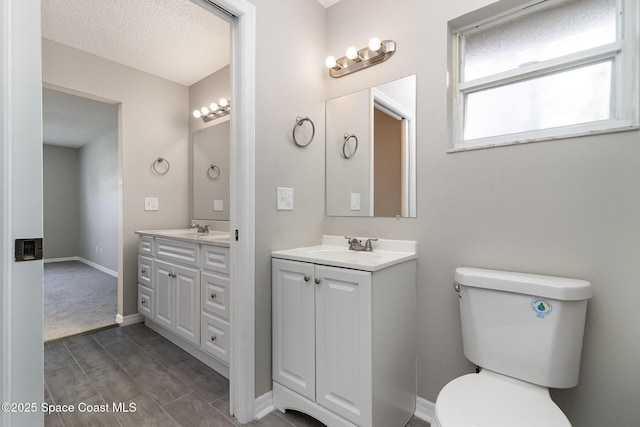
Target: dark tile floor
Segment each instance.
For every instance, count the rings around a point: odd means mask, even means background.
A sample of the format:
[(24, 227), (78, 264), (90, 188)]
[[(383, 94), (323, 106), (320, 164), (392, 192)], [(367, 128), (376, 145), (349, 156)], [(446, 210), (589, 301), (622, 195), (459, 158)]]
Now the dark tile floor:
[[(198, 426), (232, 427), (238, 425), (234, 418), (228, 415), (228, 380), (187, 353), (143, 325), (138, 324), (130, 326), (113, 328), (45, 344), (45, 382), (44, 399), (48, 405), (73, 405), (75, 412), (55, 412), (45, 415), (45, 426), (172, 426)], [(291, 411), (284, 414), (274, 411), (260, 420), (247, 424), (252, 427), (318, 427), (324, 425), (303, 414)], [(407, 427), (428, 427), (429, 423), (413, 418)], [(113, 411), (113, 403), (125, 408), (135, 408), (135, 412)], [(96, 408), (92, 413), (88, 408)]]

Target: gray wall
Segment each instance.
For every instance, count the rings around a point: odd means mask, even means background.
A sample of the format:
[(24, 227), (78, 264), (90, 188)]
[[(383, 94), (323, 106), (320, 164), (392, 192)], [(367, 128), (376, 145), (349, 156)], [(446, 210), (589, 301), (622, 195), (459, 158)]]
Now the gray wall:
[[(256, 55), (256, 142), (256, 292), (255, 296), (256, 384), (256, 397), (271, 390), (271, 266), (270, 251), (275, 250), (321, 243), (324, 213), (324, 143), (325, 55), (326, 14), (323, 7), (314, 0), (250, 0), (256, 7), (257, 16)], [(308, 116), (315, 122), (316, 134), (313, 142), (305, 148), (296, 147), (291, 136), (297, 116)], [(294, 188), (294, 211), (276, 211), (276, 190), (277, 186)], [(286, 55), (274, 54), (274, 49)]]
[[(396, 40), (399, 49), (388, 62), (341, 79), (327, 81), (328, 99), (414, 73), (417, 77), (418, 210), (416, 219), (325, 218), (324, 231), (330, 234), (350, 234), (415, 240), (419, 242), (418, 277), (419, 348), (418, 363), (418, 395), (434, 403), (440, 389), (451, 379), (474, 370), (463, 356), (457, 299), (450, 286), (456, 266), (473, 266), (580, 278), (592, 281), (595, 292), (588, 309), (580, 383), (575, 389), (551, 392), (574, 426), (633, 426), (640, 420), (640, 364), (640, 315), (636, 305), (640, 297), (640, 199), (637, 186), (640, 181), (640, 136), (637, 131), (450, 154), (445, 154), (450, 145), (447, 118), (447, 21), (492, 2), (487, 0), (461, 0), (453, 2), (398, 0), (390, 8), (387, 1), (345, 0), (328, 9), (327, 54), (339, 54), (349, 45), (365, 46), (371, 36)], [(353, 18), (366, 9), (367, 19), (353, 22)]]
[(73, 257), (78, 256), (80, 212), (78, 208), (79, 204), (79, 158), (77, 149), (44, 144), (43, 149), (43, 201), (44, 243), (43, 247), (45, 259)]
[(118, 268), (118, 222), (119, 218), (118, 175), (118, 130), (116, 128), (78, 149), (79, 155), (79, 205), (80, 221), (76, 228), (80, 233), (78, 256), (116, 272)]

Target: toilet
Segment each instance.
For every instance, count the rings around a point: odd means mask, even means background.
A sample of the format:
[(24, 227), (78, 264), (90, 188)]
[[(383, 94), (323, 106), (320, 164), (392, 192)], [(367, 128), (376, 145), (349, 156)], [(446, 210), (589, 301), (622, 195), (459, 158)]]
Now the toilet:
[(550, 397), (549, 388), (572, 388), (578, 383), (587, 301), (594, 294), (590, 282), (582, 280), (473, 268), (456, 268), (454, 288), (458, 293), (464, 350), (465, 357), (480, 368), (480, 372), (459, 377), (446, 384), (436, 399), (432, 427), (560, 427), (571, 426), (569, 420)]

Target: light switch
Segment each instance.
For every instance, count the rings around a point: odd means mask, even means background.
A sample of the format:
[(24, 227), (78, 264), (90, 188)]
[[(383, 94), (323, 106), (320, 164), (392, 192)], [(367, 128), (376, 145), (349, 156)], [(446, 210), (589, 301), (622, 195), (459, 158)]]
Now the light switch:
[(293, 210), (294, 201), (293, 192), (293, 188), (277, 187), (277, 210)]
[(353, 211), (359, 211), (361, 208), (361, 197), (360, 193), (351, 193), (351, 203), (350, 203), (352, 212)]
[(224, 205), (223, 200), (221, 200), (215, 199), (214, 201), (213, 210), (216, 211), (223, 211), (224, 209)]
[(146, 211), (158, 211), (159, 209), (159, 199), (156, 197), (145, 197), (144, 202), (145, 202), (144, 209)]

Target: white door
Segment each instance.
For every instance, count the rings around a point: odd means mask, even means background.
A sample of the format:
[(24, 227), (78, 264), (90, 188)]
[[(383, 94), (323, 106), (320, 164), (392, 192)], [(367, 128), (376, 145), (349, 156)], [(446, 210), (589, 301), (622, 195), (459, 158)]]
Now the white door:
[(272, 368), (273, 380), (311, 400), (315, 400), (316, 375), (315, 370), (315, 332), (314, 299), (314, 264), (283, 260), (273, 259), (272, 270), (273, 349)]
[(372, 393), (372, 307), (371, 273), (360, 271), (321, 266), (316, 266), (316, 280), (320, 282), (316, 287), (316, 403), (361, 427), (371, 425)]
[(159, 324), (173, 330), (173, 320), (174, 316), (172, 307), (173, 303), (173, 285), (174, 281), (173, 277), (174, 265), (163, 261), (156, 260), (154, 264), (154, 270), (153, 277), (155, 281), (155, 321)]
[(200, 294), (200, 271), (195, 269), (176, 265), (174, 269), (175, 305), (175, 332), (192, 343), (198, 346), (200, 345), (200, 325), (201, 321)]
[[(0, 188), (2, 209), (0, 215), (2, 242), (0, 249), (0, 320), (0, 396), (3, 402), (21, 403), (41, 402), (44, 384), (43, 365), (43, 279), (43, 264), (41, 260), (14, 262), (14, 239), (43, 237), (42, 204), (41, 64), (40, 39), (40, 0), (2, 0), (0, 39), (3, 63), (0, 73), (0, 90), (3, 102), (0, 112), (0, 133), (2, 140), (0, 152)], [(0, 413), (0, 425), (31, 426), (44, 424), (43, 412), (39, 411), (6, 412)]]

